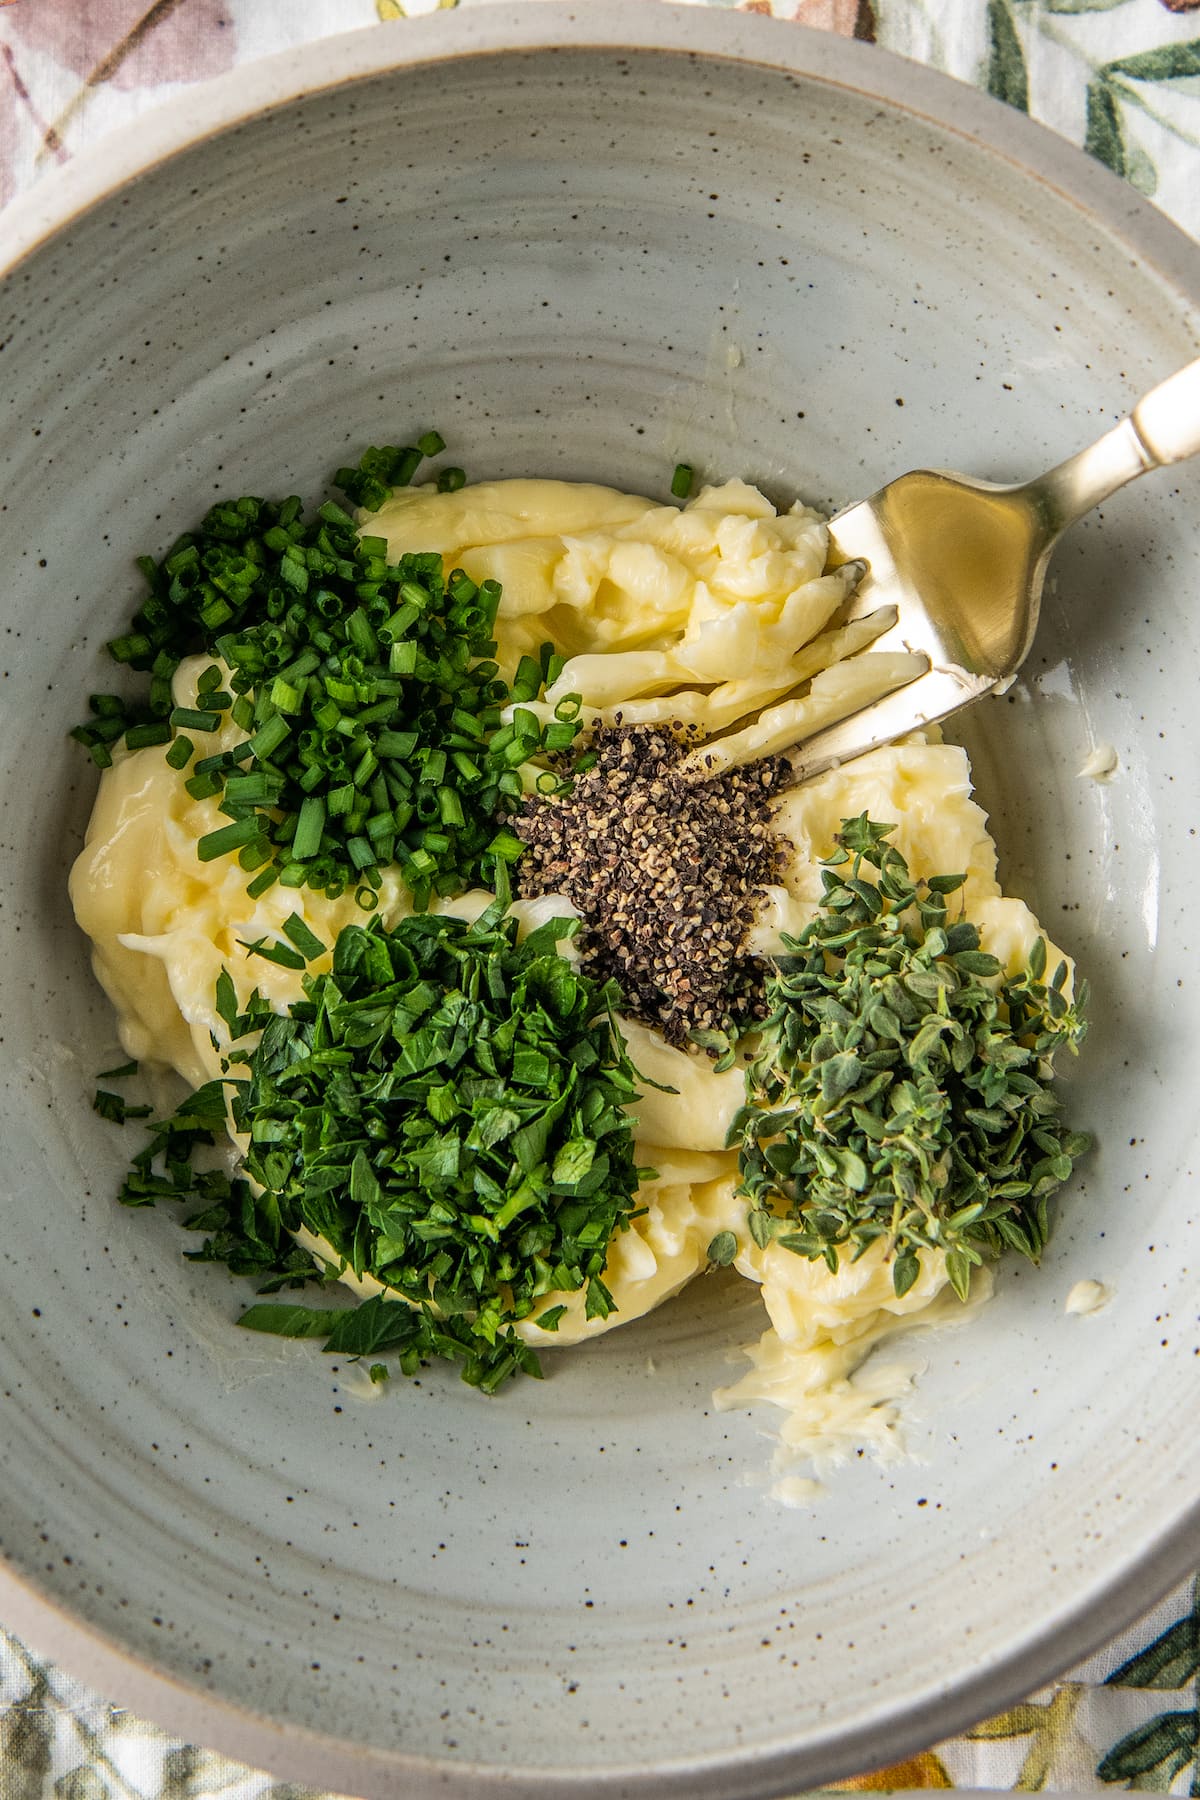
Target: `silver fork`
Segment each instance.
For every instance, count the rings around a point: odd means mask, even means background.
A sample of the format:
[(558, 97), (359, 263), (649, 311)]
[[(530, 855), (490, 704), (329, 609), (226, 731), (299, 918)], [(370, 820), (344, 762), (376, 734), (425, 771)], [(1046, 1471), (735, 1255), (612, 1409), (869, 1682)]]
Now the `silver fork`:
[(1180, 462), (1200, 453), (1200, 364), (1197, 359), (1148, 392), (1124, 421), (1093, 444), (1032, 482), (1003, 486), (944, 471), (919, 470), (902, 476), (831, 520), (828, 568), (861, 559), (868, 566), (845, 615), (848, 621), (894, 605), (897, 621), (871, 645), (871, 650), (909, 650), (927, 658), (927, 672), (789, 751), (797, 782), (940, 719), (1007, 682), (1018, 671), (1034, 640), (1047, 564), (1062, 532), (1119, 488), (1152, 468)]

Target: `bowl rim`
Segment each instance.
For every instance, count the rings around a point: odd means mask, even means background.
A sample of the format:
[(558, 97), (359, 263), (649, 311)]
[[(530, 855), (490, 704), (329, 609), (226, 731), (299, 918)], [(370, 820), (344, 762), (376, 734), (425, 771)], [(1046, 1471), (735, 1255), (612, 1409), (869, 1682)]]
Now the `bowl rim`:
[[(668, 53), (765, 69), (844, 89), (963, 137), (1098, 222), (1173, 291), (1200, 344), (1200, 246), (1131, 187), (1059, 134), (966, 83), (872, 45), (787, 21), (675, 0), (502, 0), (495, 4), (406, 20), (402, 31), (361, 27), (253, 60), (156, 106), (45, 176), (0, 211), (0, 281), (6, 281), (64, 228), (140, 177), (211, 139), (305, 97), (395, 72), (518, 52), (594, 50)], [(1015, 1702), (1098, 1648), (1193, 1571), (1200, 1551), (1200, 1498), (1186, 1506), (1137, 1564), (1109, 1577), (1040, 1627), (1033, 1640), (915, 1703), (892, 1699), (854, 1728), (839, 1726), (797, 1745), (733, 1751), (723, 1757), (581, 1771), (566, 1767), (504, 1768), (374, 1747), (274, 1719), (162, 1670), (101, 1629), (78, 1619), (0, 1551), (0, 1615), (7, 1626), (77, 1677), (192, 1742), (209, 1744), (256, 1767), (340, 1792), (391, 1797), (402, 1780), (458, 1800), (520, 1791), (535, 1800), (613, 1800), (619, 1795), (694, 1800), (759, 1800), (896, 1762)]]

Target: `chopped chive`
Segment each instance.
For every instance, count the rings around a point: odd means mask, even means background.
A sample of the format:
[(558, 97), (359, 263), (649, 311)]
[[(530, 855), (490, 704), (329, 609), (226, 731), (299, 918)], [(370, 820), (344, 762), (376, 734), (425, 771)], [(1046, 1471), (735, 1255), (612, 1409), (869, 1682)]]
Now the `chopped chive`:
[(110, 655), (117, 661), (123, 663), (132, 663), (150, 656), (153, 648), (150, 638), (140, 633), (133, 633), (111, 640), (107, 646)]
[(168, 718), (172, 728), (211, 733), (220, 727), (221, 717), (219, 712), (180, 707), (175, 707)]
[[(474, 582), (435, 551), (393, 556), (383, 535), (356, 531), (349, 505), (370, 511), (418, 474), (421, 461), (446, 449), (441, 434), (430, 431), (414, 445), (374, 447), (337, 476), (348, 505), (327, 503), (306, 518), (298, 498), (270, 501), (250, 496), (221, 501), (160, 560), (140, 559), (147, 589), (127, 631), (112, 640), (113, 657), (148, 675), (149, 701), (95, 694), (89, 721), (73, 733), (100, 767), (112, 765), (112, 745), (161, 743), (192, 799), (216, 801), (226, 818), (203, 838), (203, 861), (236, 851), (253, 896), (275, 883), (337, 895), (379, 886), (381, 868), (397, 858), (417, 909), (489, 879), (497, 856), (486, 848), (504, 814), (518, 810), (524, 788), (536, 782), (538, 753), (567, 747), (574, 721), (567, 704), (548, 728), (530, 708), (562, 665), (551, 645), (525, 660), (511, 694), (496, 661), (492, 630), (502, 592), (497, 581)], [(169, 687), (183, 659), (200, 652), (193, 704), (175, 708)], [(206, 756), (199, 735), (217, 731), (228, 717), (240, 741)], [(444, 493), (458, 490), (464, 471), (447, 467), (434, 475)], [(500, 723), (510, 698), (518, 704), (514, 727)]]
[(290, 728), (285, 718), (276, 712), (272, 717), (266, 720), (248, 741), (248, 746), (251, 754), (260, 761), (269, 760), (290, 735)]
[(165, 720), (137, 725), (128, 729), (125, 735), (126, 746), (131, 751), (169, 743), (171, 739), (171, 727)]
[(523, 841), (509, 830), (503, 829), (494, 835), (487, 847), (488, 853), (493, 856), (497, 856), (506, 862), (515, 862), (521, 855), (525, 848)]
[(216, 772), (225, 775), (234, 765), (231, 753), (226, 751), (221, 751), (197, 760), (193, 773), (201, 776)]
[(225, 797), (228, 802), (240, 805), (274, 805), (279, 801), (283, 777), (271, 776), (261, 767), (246, 774), (230, 775), (225, 784)]
[(577, 735), (578, 728), (575, 724), (557, 723), (546, 726), (542, 747), (549, 753), (555, 753), (569, 748)]
[(189, 763), (194, 751), (194, 745), (188, 737), (180, 734), (167, 749), (165, 760), (173, 769), (182, 770)]
[(279, 879), (278, 865), (271, 864), (261, 870), (247, 886), (247, 895), (252, 898), (257, 898), (270, 889)]
[(694, 470), (692, 466), (685, 463), (680, 463), (676, 465), (672, 478), (670, 489), (672, 496), (681, 500), (687, 499), (691, 493), (694, 477)]
[(202, 862), (209, 862), (225, 854), (238, 849), (250, 842), (259, 834), (259, 824), (257, 818), (252, 816), (218, 829), (201, 837), (197, 845), (197, 855)]
[(299, 690), (281, 676), (277, 676), (271, 686), (270, 695), (272, 703), (280, 713), (296, 713), (301, 709), (302, 696)]
[(439, 492), (455, 492), (460, 490), (466, 485), (466, 475), (463, 469), (456, 467), (447, 467), (440, 472), (437, 479), (437, 487)]
[(307, 795), (301, 805), (292, 850), (293, 857), (298, 861), (306, 861), (318, 855), (326, 817), (326, 804), (324, 799), (314, 795)]
[(220, 776), (213, 771), (195, 774), (184, 782), (185, 789), (192, 798), (199, 801), (216, 796), (222, 791), (223, 783)]
[(417, 606), (407, 602), (399, 608), (378, 629), (378, 634), (382, 642), (390, 643), (404, 637), (408, 630), (420, 615), (421, 609)]
[(90, 694), (88, 704), (92, 713), (98, 716), (114, 717), (124, 719), (126, 711), (126, 703), (120, 696), (109, 694)]
[(410, 757), (417, 748), (418, 736), (417, 732), (398, 732), (391, 730), (384, 730), (379, 733), (375, 741), (376, 752), (381, 757), (404, 760)]
[(293, 684), (315, 672), (320, 666), (320, 655), (315, 649), (308, 647), (295, 660), (279, 671), (277, 679)]

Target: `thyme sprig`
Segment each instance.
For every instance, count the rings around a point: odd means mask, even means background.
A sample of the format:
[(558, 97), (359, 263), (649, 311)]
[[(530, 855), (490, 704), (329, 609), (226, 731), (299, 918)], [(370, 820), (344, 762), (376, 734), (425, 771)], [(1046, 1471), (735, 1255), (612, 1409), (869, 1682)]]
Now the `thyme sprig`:
[(1091, 1141), (1061, 1124), (1059, 1100), (1051, 1088), (1057, 1052), (1076, 1052), (1085, 1034), (1086, 983), (1069, 1001), (1065, 961), (1045, 980), (1047, 947), (1039, 937), (1020, 976), (1008, 978), (969, 920), (950, 917), (947, 901), (967, 879), (958, 873), (916, 882), (899, 850), (885, 841), (894, 827), (863, 815), (843, 821), (838, 850), (824, 863), (821, 910), (797, 938), (789, 938), (766, 987), (770, 1011), (747, 1069), (747, 1103), (736, 1117), (728, 1140), (740, 1148), (740, 1191), (750, 1198), (749, 1228), (760, 1248), (773, 1241), (836, 1272), (843, 1254), (855, 1259), (881, 1241), (892, 1260), (893, 1290), (902, 1297), (918, 1278), (922, 1253), (943, 1252), (950, 1284), (965, 1301), (974, 1267), (1010, 1246), (1036, 1263), (1049, 1235), (1048, 1203)]

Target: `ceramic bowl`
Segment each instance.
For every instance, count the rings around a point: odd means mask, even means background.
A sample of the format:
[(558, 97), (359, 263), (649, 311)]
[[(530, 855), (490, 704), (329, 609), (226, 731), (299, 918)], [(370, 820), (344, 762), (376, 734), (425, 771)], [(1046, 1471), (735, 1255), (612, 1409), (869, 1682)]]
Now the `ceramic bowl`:
[[(360, 1373), (306, 1346), (247, 1340), (231, 1323), (245, 1292), (222, 1271), (185, 1265), (175, 1219), (113, 1203), (129, 1143), (89, 1111), (95, 1073), (118, 1059), (112, 1020), (67, 907), (65, 878), (92, 803), (93, 774), (65, 733), (107, 675), (101, 644), (128, 615), (135, 553), (164, 544), (218, 493), (318, 491), (346, 454), (436, 423), (474, 477), (541, 471), (663, 493), (677, 459), (836, 506), (923, 462), (1013, 479), (1046, 467), (1100, 432), (1197, 347), (1200, 255), (1131, 192), (1023, 118), (872, 49), (699, 7), (492, 7), (319, 43), (194, 91), (41, 186), (0, 220), (7, 274), (0, 289), (3, 629), (0, 750), (2, 1103), (0, 1618), (124, 1704), (278, 1772), (355, 1793), (768, 1796), (892, 1759), (1030, 1691), (1129, 1619), (1197, 1559), (1196, 955), (1200, 468), (1167, 472), (1117, 496), (1064, 544), (1036, 652), (1014, 692), (962, 721), (1011, 889), (1029, 898), (1093, 977), (1093, 1032), (1073, 1085), (1072, 1116), (1100, 1134), (1041, 1270), (1004, 1266), (995, 1300), (969, 1328), (931, 1339), (908, 1430), (917, 1459), (890, 1467), (852, 1458), (812, 1510), (786, 1511), (765, 1497), (768, 1418), (715, 1412), (709, 1397), (759, 1323), (752, 1296), (714, 1282), (490, 1402), (438, 1369), (367, 1402)], [(1108, 787), (1076, 778), (1095, 742), (1115, 745), (1122, 769)], [(1108, 1283), (1112, 1303), (1091, 1319), (1064, 1310), (1077, 1279)]]

